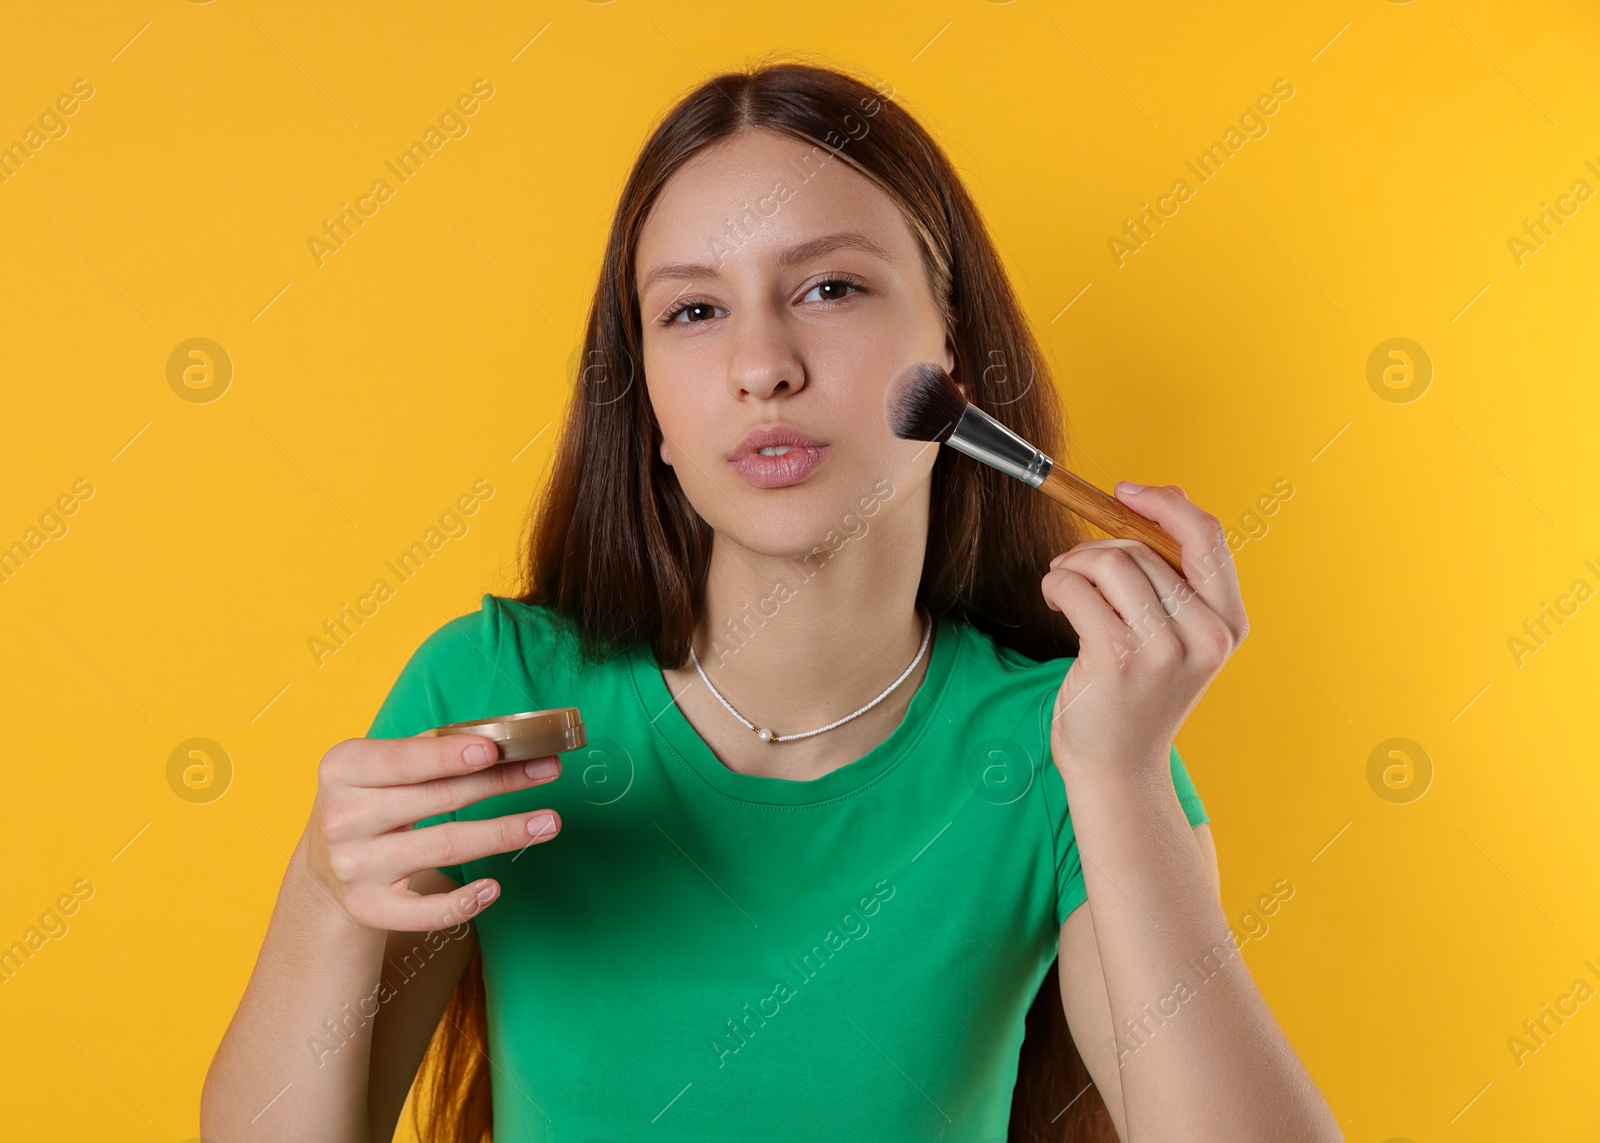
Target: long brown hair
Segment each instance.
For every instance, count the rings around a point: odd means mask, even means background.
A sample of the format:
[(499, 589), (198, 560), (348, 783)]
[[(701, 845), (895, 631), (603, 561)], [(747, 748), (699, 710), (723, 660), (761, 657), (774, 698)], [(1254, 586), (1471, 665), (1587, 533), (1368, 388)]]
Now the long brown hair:
[[(641, 323), (634, 265), (637, 238), (651, 207), (673, 173), (706, 146), (757, 128), (783, 132), (808, 145), (818, 163), (841, 158), (891, 196), (919, 238), (925, 272), (956, 351), (955, 375), (976, 404), (1061, 461), (1066, 427), (1057, 389), (975, 205), (943, 150), (884, 85), (804, 62), (773, 59), (709, 79), (680, 100), (657, 125), (634, 163), (615, 212), (551, 475), (532, 516), (521, 600), (551, 608), (574, 627), (587, 660), (599, 663), (645, 640), (661, 665), (686, 663), (713, 539), (657, 450), (662, 436), (642, 379)], [(1037, 586), (1051, 559), (1083, 538), (1071, 517), (1019, 482), (942, 448), (932, 471), (928, 541), (917, 599), (933, 616), (955, 616), (1035, 660), (1078, 654), (1078, 640), (1064, 616), (1048, 608)], [(1107, 1112), (1069, 1035), (1054, 961), (1027, 1015), (1009, 1131), (1010, 1140), (1102, 1143), (1117, 1138)], [(491, 1138), (490, 1076), (481, 957), (476, 945), (423, 1061), (414, 1110), (419, 1135), (427, 1143), (487, 1143)]]

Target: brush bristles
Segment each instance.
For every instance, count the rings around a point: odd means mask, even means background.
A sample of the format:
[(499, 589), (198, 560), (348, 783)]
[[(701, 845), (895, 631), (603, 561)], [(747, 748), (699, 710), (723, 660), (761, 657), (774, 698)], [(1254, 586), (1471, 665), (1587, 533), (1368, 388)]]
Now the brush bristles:
[(935, 362), (917, 362), (901, 370), (890, 383), (885, 396), (886, 421), (893, 434), (902, 439), (939, 442), (946, 442), (969, 404), (957, 384), (946, 370)]

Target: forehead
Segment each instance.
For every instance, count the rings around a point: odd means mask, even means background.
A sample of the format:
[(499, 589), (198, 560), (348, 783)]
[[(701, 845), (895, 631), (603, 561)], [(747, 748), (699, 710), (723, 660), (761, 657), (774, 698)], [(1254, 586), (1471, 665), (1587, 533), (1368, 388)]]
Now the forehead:
[(915, 237), (889, 195), (826, 147), (770, 130), (753, 130), (706, 148), (672, 175), (655, 202), (639, 236), (636, 257), (640, 283), (654, 266), (663, 262), (732, 263), (736, 260), (771, 259), (787, 247), (814, 237), (844, 231), (862, 231), (902, 265), (915, 265), (918, 252)]

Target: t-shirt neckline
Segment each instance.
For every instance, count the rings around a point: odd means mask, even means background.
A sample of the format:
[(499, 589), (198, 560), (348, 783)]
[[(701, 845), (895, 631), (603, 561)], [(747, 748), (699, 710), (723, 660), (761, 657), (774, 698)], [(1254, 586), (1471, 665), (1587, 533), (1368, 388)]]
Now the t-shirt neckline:
[(811, 781), (794, 780), (739, 773), (722, 763), (679, 708), (647, 642), (639, 642), (630, 653), (630, 664), (637, 693), (657, 734), (710, 786), (734, 800), (770, 805), (797, 806), (818, 804), (855, 793), (898, 764), (934, 724), (945, 719), (939, 709), (957, 650), (957, 631), (949, 616), (938, 619), (930, 643), (928, 668), (896, 728), (863, 756)]

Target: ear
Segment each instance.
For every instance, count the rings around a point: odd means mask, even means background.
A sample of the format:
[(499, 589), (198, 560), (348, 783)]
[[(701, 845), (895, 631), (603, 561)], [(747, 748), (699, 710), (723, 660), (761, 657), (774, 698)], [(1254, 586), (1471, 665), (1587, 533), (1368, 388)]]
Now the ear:
[(950, 373), (965, 397), (970, 401), (972, 397), (971, 388), (964, 379), (955, 373), (956, 363), (956, 357), (953, 339), (947, 331), (945, 338), (944, 357), (942, 363), (947, 373)]
[(663, 462), (669, 466), (673, 465), (668, 443), (664, 437), (663, 437), (659, 446), (659, 451)]

